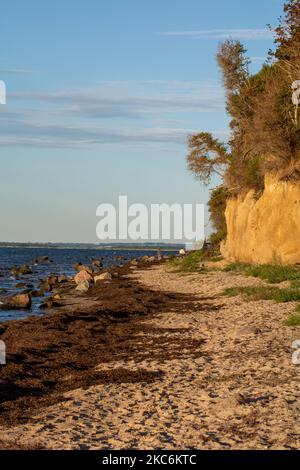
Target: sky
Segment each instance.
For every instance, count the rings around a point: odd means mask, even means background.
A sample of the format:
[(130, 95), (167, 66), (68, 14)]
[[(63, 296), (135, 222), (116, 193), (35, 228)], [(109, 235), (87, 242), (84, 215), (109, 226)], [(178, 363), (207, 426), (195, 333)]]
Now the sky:
[[(102, 203), (117, 204), (119, 195), (127, 195), (129, 203), (207, 203), (210, 189), (220, 183), (215, 178), (209, 187), (202, 186), (186, 169), (187, 135), (206, 130), (226, 142), (229, 136), (224, 94), (215, 56), (219, 43), (228, 38), (238, 38), (244, 43), (252, 60), (251, 72), (260, 68), (273, 41), (266, 24), (275, 25), (282, 11), (284, 0), (215, 0), (210, 2), (202, 0), (44, 0), (11, 0), (2, 5), (0, 21), (0, 79), (6, 83), (7, 103), (0, 106), (0, 241), (96, 242), (96, 207)], [(207, 231), (211, 231), (207, 216)]]

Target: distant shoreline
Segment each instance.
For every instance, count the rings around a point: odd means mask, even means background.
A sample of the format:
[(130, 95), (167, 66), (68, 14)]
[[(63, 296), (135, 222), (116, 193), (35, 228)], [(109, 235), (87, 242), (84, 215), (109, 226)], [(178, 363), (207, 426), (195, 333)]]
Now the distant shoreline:
[(16, 248), (20, 249), (24, 248), (29, 249), (54, 249), (59, 250), (59, 249), (82, 250), (94, 250), (105, 251), (109, 250), (120, 251), (154, 251), (158, 250), (169, 251), (177, 251), (184, 247), (184, 245), (173, 245), (163, 244), (153, 245), (149, 244), (141, 245), (100, 245), (78, 244), (43, 244), (35, 243), (37, 244), (25, 243), (5, 243), (0, 243), (0, 248)]

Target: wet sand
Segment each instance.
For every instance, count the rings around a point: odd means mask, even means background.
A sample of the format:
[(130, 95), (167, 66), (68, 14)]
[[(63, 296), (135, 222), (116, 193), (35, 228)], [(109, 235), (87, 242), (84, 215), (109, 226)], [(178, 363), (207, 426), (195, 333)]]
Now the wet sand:
[(8, 364), (0, 373), (0, 438), (7, 443), (53, 449), (293, 449), (300, 447), (300, 392), (299, 369), (291, 364), (291, 343), (300, 328), (287, 328), (282, 323), (296, 306), (292, 303), (278, 305), (270, 301), (249, 302), (240, 297), (228, 298), (221, 295), (224, 288), (240, 285), (261, 285), (263, 281), (220, 271), (187, 275), (170, 272), (166, 265), (152, 265), (134, 271), (124, 268), (121, 277), (95, 287), (85, 296), (69, 297), (68, 304), (43, 318), (12, 322), (2, 335), (8, 347)]

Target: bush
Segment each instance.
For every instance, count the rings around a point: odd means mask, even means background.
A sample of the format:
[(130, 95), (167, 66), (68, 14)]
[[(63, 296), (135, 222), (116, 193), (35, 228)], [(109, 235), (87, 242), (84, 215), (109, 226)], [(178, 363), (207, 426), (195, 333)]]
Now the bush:
[(203, 261), (204, 255), (204, 254), (203, 250), (197, 250), (199, 251), (194, 251), (181, 258), (182, 257), (177, 257), (170, 260), (169, 261), (169, 266), (173, 268), (178, 272), (187, 273), (203, 271), (200, 266), (201, 261)]

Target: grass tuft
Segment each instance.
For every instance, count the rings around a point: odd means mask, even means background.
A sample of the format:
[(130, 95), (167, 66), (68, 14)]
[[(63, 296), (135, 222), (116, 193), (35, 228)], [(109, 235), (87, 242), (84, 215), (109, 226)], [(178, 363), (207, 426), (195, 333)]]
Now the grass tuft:
[(283, 323), (287, 326), (300, 326), (300, 314), (296, 315), (292, 315)]
[(244, 295), (251, 300), (255, 301), (262, 300), (272, 300), (278, 303), (283, 303), (296, 301), (300, 301), (300, 288), (298, 289), (289, 288), (281, 289), (277, 287), (263, 286), (247, 286), (245, 287), (236, 287), (225, 289), (224, 295), (231, 297), (239, 295)]
[(170, 259), (168, 263), (170, 267), (174, 269), (178, 272), (187, 273), (203, 271), (203, 270), (200, 266), (201, 261), (203, 261), (204, 255), (202, 250), (197, 250), (199, 251), (194, 251), (190, 253), (183, 257), (175, 257)]
[(278, 264), (274, 264), (252, 265), (244, 263), (232, 263), (223, 269), (224, 271), (231, 272), (238, 272), (250, 276), (262, 279), (272, 284), (280, 283), (284, 281), (293, 281), (296, 285), (297, 281), (300, 288), (300, 270), (298, 266), (284, 265)]

